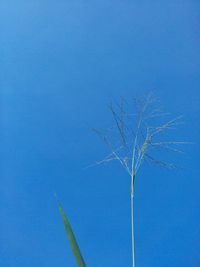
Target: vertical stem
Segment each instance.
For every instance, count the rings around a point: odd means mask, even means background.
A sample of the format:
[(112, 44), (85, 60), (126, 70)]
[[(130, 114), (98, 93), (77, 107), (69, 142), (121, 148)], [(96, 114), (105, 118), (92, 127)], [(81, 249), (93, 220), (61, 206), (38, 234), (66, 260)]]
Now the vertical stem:
[(134, 238), (134, 197), (132, 192), (131, 195), (131, 225), (132, 241), (132, 267), (135, 267), (135, 253)]
[(132, 267), (135, 267), (135, 247), (134, 240), (135, 242), (134, 237), (134, 186), (135, 176), (135, 172), (134, 172), (131, 178), (131, 228), (132, 250)]

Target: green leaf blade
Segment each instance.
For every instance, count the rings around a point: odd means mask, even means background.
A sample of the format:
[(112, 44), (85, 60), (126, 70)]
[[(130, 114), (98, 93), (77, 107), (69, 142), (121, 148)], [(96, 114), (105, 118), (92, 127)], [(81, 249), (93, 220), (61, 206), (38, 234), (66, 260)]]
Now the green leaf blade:
[(61, 205), (59, 204), (58, 203), (59, 210), (61, 214), (65, 229), (70, 245), (76, 261), (78, 267), (86, 267), (86, 265), (80, 251), (79, 247), (72, 229), (68, 219)]

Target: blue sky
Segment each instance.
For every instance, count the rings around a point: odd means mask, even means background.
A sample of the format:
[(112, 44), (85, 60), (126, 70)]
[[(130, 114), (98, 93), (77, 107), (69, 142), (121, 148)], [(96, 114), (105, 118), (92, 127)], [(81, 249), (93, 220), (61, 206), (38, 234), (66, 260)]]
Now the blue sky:
[(174, 116), (184, 114), (184, 122), (176, 132), (177, 138), (191, 141), (196, 144), (185, 147), (185, 155), (170, 155), (185, 169), (176, 171), (170, 171), (144, 165), (136, 182), (135, 203), (136, 259), (138, 267), (200, 266), (199, 245), (200, 241), (199, 146), (199, 129), (200, 39), (200, 2), (191, 0), (173, 1), (91, 1), (54, 1), (36, 0), (24, 1), (2, 0), (0, 6), (0, 25), (1, 29), (0, 92), (0, 162), (1, 166), (0, 189), (0, 265), (4, 267), (32, 267), (75, 266), (65, 234), (54, 196), (55, 191), (61, 200), (73, 226), (87, 265), (98, 267), (131, 267), (130, 211), (129, 202), (130, 183), (129, 178), (119, 164), (115, 163), (86, 169), (87, 166), (104, 157), (108, 152), (105, 146), (91, 131), (92, 127), (102, 128), (108, 126), (111, 120), (108, 104), (111, 99), (116, 99), (122, 96), (128, 98), (140, 95), (149, 90), (153, 90), (160, 99), (165, 110), (170, 112)]

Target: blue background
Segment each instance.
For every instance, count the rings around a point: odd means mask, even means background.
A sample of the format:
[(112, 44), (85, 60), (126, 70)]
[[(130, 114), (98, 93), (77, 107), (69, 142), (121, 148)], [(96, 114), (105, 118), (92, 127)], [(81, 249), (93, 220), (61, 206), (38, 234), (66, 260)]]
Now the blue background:
[(136, 182), (135, 218), (136, 260), (138, 267), (200, 266), (200, 216), (199, 129), (200, 39), (200, 2), (195, 0), (155, 1), (123, 1), (41, 0), (24, 1), (2, 0), (0, 6), (0, 25), (1, 31), (0, 52), (0, 165), (0, 266), (5, 267), (14, 267), (75, 266), (53, 193), (57, 193), (69, 217), (88, 266), (103, 267), (118, 267), (131, 266), (130, 211), (129, 202), (130, 180), (120, 165), (116, 163), (88, 168), (84, 168), (104, 157), (108, 152), (101, 140), (90, 131), (92, 127), (107, 127), (111, 121), (111, 116), (107, 106), (111, 98), (115, 99), (121, 96), (129, 98), (152, 89), (160, 99), (165, 109), (175, 116), (183, 114), (185, 123), (176, 132), (177, 139), (193, 141), (194, 145), (185, 147), (185, 155), (173, 155), (173, 160), (186, 168), (182, 170), (170, 171), (144, 165)]

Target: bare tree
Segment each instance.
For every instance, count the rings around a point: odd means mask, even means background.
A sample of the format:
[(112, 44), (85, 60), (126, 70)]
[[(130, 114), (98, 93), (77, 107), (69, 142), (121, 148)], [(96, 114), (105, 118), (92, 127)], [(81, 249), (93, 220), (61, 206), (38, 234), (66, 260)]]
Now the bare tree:
[[(104, 131), (95, 129), (94, 130), (103, 140), (110, 150), (110, 154), (100, 161), (95, 164), (107, 163), (115, 160), (119, 161), (121, 165), (126, 171), (130, 177), (131, 191), (130, 189), (131, 203), (131, 221), (132, 243), (132, 267), (135, 267), (134, 228), (134, 190), (135, 180), (139, 170), (143, 162), (151, 163), (170, 169), (176, 168), (175, 164), (158, 159), (153, 156), (155, 150), (159, 149), (163, 149), (172, 151), (182, 153), (179, 147), (187, 142), (172, 140), (166, 140), (164, 133), (171, 129), (174, 129), (181, 122), (182, 116), (168, 120), (165, 117), (170, 115), (162, 112), (160, 108), (158, 108), (158, 100), (154, 97), (152, 93), (148, 93), (143, 97), (139, 99), (133, 99), (129, 109), (129, 103), (124, 99), (122, 97), (120, 102), (115, 104), (111, 103), (109, 106), (113, 119), (114, 125), (110, 128)], [(132, 107), (134, 107), (135, 112), (132, 114)]]

